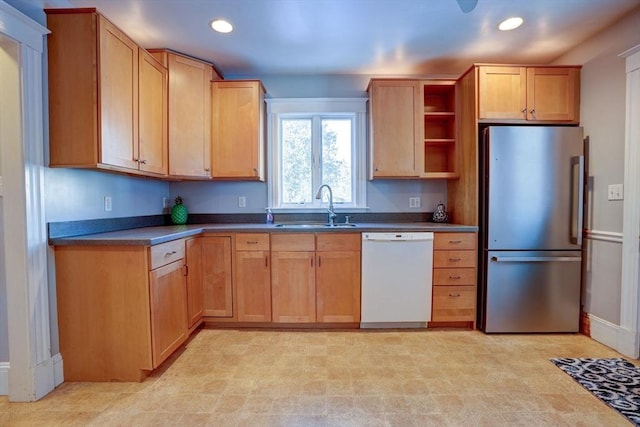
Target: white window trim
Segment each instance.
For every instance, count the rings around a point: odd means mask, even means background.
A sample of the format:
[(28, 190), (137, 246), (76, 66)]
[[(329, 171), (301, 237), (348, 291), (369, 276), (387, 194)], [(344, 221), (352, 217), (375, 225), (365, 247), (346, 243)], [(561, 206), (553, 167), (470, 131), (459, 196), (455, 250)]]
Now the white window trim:
[(353, 130), (355, 139), (354, 156), (354, 166), (357, 170), (354, 174), (355, 181), (354, 185), (355, 199), (353, 203), (346, 205), (335, 205), (336, 211), (345, 210), (350, 212), (367, 211), (366, 198), (366, 106), (367, 98), (271, 98), (266, 100), (267, 106), (267, 124), (268, 170), (272, 172), (268, 178), (268, 204), (277, 212), (325, 212), (327, 207), (316, 207), (284, 208), (276, 207), (276, 201), (278, 185), (278, 175), (275, 168), (278, 163), (279, 150), (277, 145), (279, 140), (279, 115), (284, 114), (355, 114), (354, 126)]

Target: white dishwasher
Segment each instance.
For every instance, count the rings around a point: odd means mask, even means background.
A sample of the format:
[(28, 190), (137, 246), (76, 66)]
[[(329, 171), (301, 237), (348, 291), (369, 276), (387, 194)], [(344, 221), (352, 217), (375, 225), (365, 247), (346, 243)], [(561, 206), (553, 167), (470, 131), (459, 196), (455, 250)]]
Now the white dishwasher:
[(433, 248), (433, 232), (411, 232), (407, 233), (362, 233), (362, 275), (361, 328), (379, 328), (426, 327), (426, 323), (431, 319)]

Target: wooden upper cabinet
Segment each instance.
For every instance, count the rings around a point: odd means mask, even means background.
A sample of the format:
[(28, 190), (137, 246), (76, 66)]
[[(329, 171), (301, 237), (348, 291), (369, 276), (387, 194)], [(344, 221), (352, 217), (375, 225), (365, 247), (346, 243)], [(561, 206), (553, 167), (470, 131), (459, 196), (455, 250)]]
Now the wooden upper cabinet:
[(169, 175), (174, 177), (198, 179), (209, 179), (211, 175), (211, 133), (211, 103), (209, 86), (212, 79), (220, 79), (211, 64), (170, 51), (151, 49), (152, 55), (167, 67), (169, 76), (169, 106), (168, 110), (169, 134), (168, 140), (169, 154)]
[(498, 119), (521, 120), (526, 117), (526, 67), (481, 66), (478, 71), (479, 89), (479, 119)]
[(103, 17), (99, 16), (98, 22), (99, 44), (99, 61), (100, 67), (99, 80), (102, 163), (134, 169), (138, 168), (138, 116), (138, 46), (123, 33)]
[(370, 178), (415, 178), (419, 176), (423, 168), (422, 155), (423, 128), (422, 123), (422, 116), (423, 104), (421, 91), (422, 87), (419, 81), (395, 79), (372, 79), (368, 87), (370, 107)]
[(484, 66), (478, 66), (478, 100), (479, 104), (478, 119), (483, 120), (513, 122), (542, 122), (579, 123), (579, 117), (580, 67), (552, 67)]
[[(166, 144), (165, 127), (162, 123), (163, 110), (163, 73), (162, 66), (152, 64), (135, 42), (94, 9), (47, 9), (47, 26), (52, 32), (48, 38), (50, 167), (65, 167), (96, 168), (154, 176), (166, 176), (166, 161), (163, 156)], [(139, 102), (143, 103), (141, 112)]]
[(527, 71), (527, 120), (557, 121), (579, 123), (580, 81), (580, 69), (575, 67), (571, 68), (557, 68), (529, 67)]
[(256, 80), (240, 81), (216, 81), (211, 83), (212, 115), (212, 178), (257, 180), (264, 181), (264, 129), (265, 105), (264, 100), (265, 90), (261, 82)]
[(165, 67), (146, 51), (139, 49), (139, 157), (138, 155), (141, 170), (167, 176), (168, 170), (167, 123), (167, 71)]

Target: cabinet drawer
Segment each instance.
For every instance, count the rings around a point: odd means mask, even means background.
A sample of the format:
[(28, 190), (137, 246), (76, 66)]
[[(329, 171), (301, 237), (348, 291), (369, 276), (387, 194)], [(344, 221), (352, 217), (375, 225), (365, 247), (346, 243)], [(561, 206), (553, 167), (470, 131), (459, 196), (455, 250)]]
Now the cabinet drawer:
[(280, 233), (271, 235), (271, 251), (315, 251), (315, 235), (312, 233)]
[(454, 285), (475, 285), (477, 280), (475, 268), (438, 268), (433, 271), (433, 286)]
[(441, 287), (433, 288), (433, 298), (432, 321), (475, 321), (476, 290), (476, 286), (443, 286)]
[(361, 241), (361, 235), (358, 233), (341, 233), (318, 233), (316, 236), (317, 251), (360, 251)]
[(434, 238), (434, 250), (476, 250), (476, 233), (444, 233), (436, 232)]
[(235, 237), (236, 246), (235, 249), (242, 251), (250, 251), (254, 250), (259, 251), (269, 251), (269, 234), (265, 233), (238, 233)]
[(433, 264), (435, 268), (449, 267), (450, 268), (457, 268), (461, 267), (468, 268), (475, 268), (477, 260), (476, 257), (476, 251), (434, 251), (433, 258)]
[(150, 269), (152, 270), (180, 259), (184, 258), (185, 248), (185, 244), (183, 239), (173, 241), (149, 247), (149, 259)]

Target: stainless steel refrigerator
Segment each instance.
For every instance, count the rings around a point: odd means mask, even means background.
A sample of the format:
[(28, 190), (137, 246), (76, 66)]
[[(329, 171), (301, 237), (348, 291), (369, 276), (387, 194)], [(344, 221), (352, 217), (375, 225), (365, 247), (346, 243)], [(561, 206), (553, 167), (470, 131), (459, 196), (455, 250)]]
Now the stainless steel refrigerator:
[(518, 126), (490, 126), (484, 128), (480, 153), (480, 226), (479, 239), (481, 247), (479, 259), (479, 327), (487, 333), (554, 332), (576, 332), (579, 327), (581, 289), (582, 229), (584, 202), (584, 148), (582, 127)]

